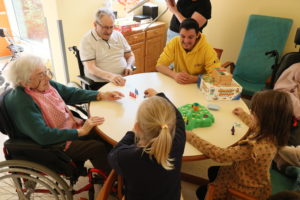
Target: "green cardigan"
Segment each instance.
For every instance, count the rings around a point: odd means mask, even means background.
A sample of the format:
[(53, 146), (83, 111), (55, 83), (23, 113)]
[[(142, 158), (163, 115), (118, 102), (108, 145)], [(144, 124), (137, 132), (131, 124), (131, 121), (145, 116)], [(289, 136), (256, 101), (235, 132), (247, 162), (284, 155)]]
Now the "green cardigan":
[[(29, 95), (25, 93), (24, 88), (20, 87), (16, 87), (13, 91), (6, 95), (4, 102), (10, 117), (11, 118), (16, 129), (16, 133), (15, 134), (16, 138), (30, 138), (39, 144), (43, 145), (47, 145), (52, 144), (63, 142), (69, 140), (76, 140), (78, 137), (77, 129), (60, 129), (52, 128), (48, 127), (43, 118), (41, 111), (37, 105)], [(71, 105), (75, 104), (86, 103), (90, 101), (95, 100), (98, 93), (98, 91), (86, 90), (76, 89), (78, 88), (67, 87), (54, 81), (50, 81), (50, 83), (58, 92), (67, 105)]]

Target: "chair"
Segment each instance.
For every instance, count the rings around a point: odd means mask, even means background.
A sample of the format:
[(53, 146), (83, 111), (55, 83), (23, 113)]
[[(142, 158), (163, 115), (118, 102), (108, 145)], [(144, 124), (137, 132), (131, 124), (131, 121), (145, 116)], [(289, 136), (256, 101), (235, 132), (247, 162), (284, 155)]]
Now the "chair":
[[(238, 191), (233, 189), (228, 189), (227, 192), (226, 199), (230, 200), (231, 199), (235, 199), (237, 198), (241, 200), (259, 200), (256, 198), (251, 196)], [(213, 196), (215, 188), (216, 187), (212, 184), (210, 184), (208, 188), (208, 189), (205, 200), (212, 200), (214, 199)]]
[(223, 67), (231, 67), (230, 69), (233, 74), (233, 78), (243, 87), (242, 95), (245, 97), (250, 99), (253, 94), (257, 91), (261, 90), (265, 87), (265, 83), (272, 71), (271, 67), (273, 62), (265, 56), (265, 52), (275, 49), (281, 54), (285, 45), (287, 38), (289, 34), (292, 23), (291, 19), (267, 16), (257, 15), (250, 15), (246, 32), (244, 39), (236, 65), (232, 62), (227, 62), (223, 64)]
[[(4, 134), (8, 135), (9, 139), (5, 141), (3, 149), (6, 161), (0, 162), (0, 183), (1, 187), (0, 194), (1, 198), (24, 199), (28, 199), (32, 198), (37, 199), (65, 199), (69, 200), (73, 199), (73, 194), (77, 194), (85, 191), (89, 191), (89, 199), (94, 199), (94, 183), (103, 183), (107, 176), (101, 171), (93, 168), (88, 170), (84, 167), (84, 162), (75, 162), (63, 151), (65, 144), (46, 145), (46, 146), (39, 145), (29, 138), (25, 139), (16, 138), (14, 134), (15, 129), (6, 109), (4, 103), (4, 98), (12, 90), (10, 89), (3, 92), (0, 96), (0, 131)], [(77, 181), (80, 176), (88, 176), (89, 182), (87, 185), (77, 190), (73, 190), (73, 186)]]
[(80, 80), (81, 86), (83, 89), (87, 89), (91, 90), (96, 87), (95, 86), (96, 82), (95, 82), (91, 79), (85, 76), (84, 70), (84, 66), (82, 62), (81, 61), (80, 54), (78, 49), (77, 46), (73, 46), (68, 48), (70, 52), (71, 50), (75, 56), (77, 60), (78, 65), (80, 73), (81, 74), (76, 77)]
[(222, 55), (223, 51), (223, 49), (215, 48), (213, 49), (216, 51), (218, 59), (220, 59)]
[[(106, 180), (98, 194), (96, 200), (107, 200), (111, 192), (115, 192), (117, 197), (120, 199), (122, 199), (123, 196), (122, 191), (123, 184), (122, 183), (122, 177), (120, 176), (118, 176), (117, 172), (114, 170), (112, 170)], [(114, 183), (118, 183), (116, 191), (114, 191)]]
[[(287, 190), (293, 190), (293, 188), (295, 184), (295, 179), (287, 176), (281, 173), (274, 169), (270, 169), (271, 178), (272, 190), (272, 194), (277, 194), (275, 193), (281, 192)], [(243, 200), (259, 200), (256, 198), (251, 196), (231, 188), (229, 188), (227, 192), (226, 200), (227, 199), (233, 199), (233, 197), (236, 198)], [(215, 188), (216, 187), (212, 184), (210, 184), (208, 188), (208, 189), (205, 200), (213, 200), (213, 196)]]
[(275, 193), (281, 192), (287, 190), (293, 190), (294, 185), (296, 180), (294, 179), (296, 178), (289, 177), (284, 174), (283, 174), (278, 171), (274, 169), (271, 169), (270, 172), (271, 176), (272, 188), (272, 194), (277, 194)]

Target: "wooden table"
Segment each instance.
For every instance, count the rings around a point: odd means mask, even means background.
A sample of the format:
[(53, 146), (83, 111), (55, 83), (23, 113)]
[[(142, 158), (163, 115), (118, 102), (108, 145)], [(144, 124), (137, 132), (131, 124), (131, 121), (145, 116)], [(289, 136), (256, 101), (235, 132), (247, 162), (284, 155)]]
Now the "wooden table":
[[(116, 144), (125, 134), (128, 130), (132, 130), (136, 117), (137, 110), (140, 104), (144, 99), (144, 90), (148, 88), (153, 88), (159, 92), (164, 92), (169, 99), (178, 107), (187, 104), (197, 102), (206, 107), (210, 103), (216, 104), (220, 106), (220, 111), (209, 111), (215, 116), (215, 122), (211, 127), (194, 129), (193, 131), (206, 140), (220, 147), (227, 147), (235, 143), (243, 137), (248, 128), (239, 118), (232, 114), (232, 110), (237, 107), (242, 107), (243, 109), (249, 111), (246, 105), (242, 100), (228, 101), (207, 101), (202, 93), (199, 89), (196, 84), (181, 85), (177, 83), (172, 79), (160, 73), (154, 72), (131, 75), (126, 77), (126, 85), (122, 87), (116, 86), (110, 83), (102, 87), (99, 91), (111, 91), (116, 90), (122, 92), (125, 96), (124, 98), (118, 101), (95, 101), (90, 103), (89, 112), (91, 116), (105, 116), (105, 123), (97, 127), (99, 134), (105, 139), (112, 144)], [(187, 142), (185, 149), (183, 160), (197, 160), (205, 158), (200, 152)], [(130, 91), (134, 93), (135, 89), (137, 89), (139, 93), (135, 99), (129, 96)], [(231, 129), (235, 123), (235, 134), (232, 136)]]

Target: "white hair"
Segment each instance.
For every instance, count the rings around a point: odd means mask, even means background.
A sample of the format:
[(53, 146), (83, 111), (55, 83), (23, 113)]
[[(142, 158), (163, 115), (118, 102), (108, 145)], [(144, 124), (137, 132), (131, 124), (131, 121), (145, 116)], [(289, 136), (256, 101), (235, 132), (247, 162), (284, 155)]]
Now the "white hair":
[(102, 8), (100, 9), (96, 12), (95, 19), (96, 22), (101, 23), (101, 18), (104, 16), (108, 16), (112, 18), (114, 22), (115, 18), (115, 16), (112, 10), (106, 8)]
[(43, 59), (37, 56), (31, 55), (23, 55), (10, 63), (6, 68), (4, 72), (4, 75), (7, 81), (10, 83), (11, 87), (16, 88), (14, 87), (21, 86), (29, 82), (30, 77), (35, 70), (40, 67), (44, 65), (44, 63)]

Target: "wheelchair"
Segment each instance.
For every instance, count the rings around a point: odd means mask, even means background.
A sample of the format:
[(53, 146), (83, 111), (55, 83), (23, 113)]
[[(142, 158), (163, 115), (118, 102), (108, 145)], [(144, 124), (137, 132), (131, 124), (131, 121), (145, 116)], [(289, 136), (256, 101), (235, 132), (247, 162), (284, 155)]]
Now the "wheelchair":
[[(14, 134), (14, 127), (5, 107), (4, 102), (4, 98), (12, 89), (3, 92), (0, 96), (0, 131), (4, 134), (8, 135), (9, 139), (4, 142), (3, 150), (6, 161), (0, 162), (0, 193), (1, 199), (20, 199), (24, 200), (33, 199), (41, 199), (72, 200), (74, 195), (88, 190), (90, 200), (94, 200), (94, 184), (103, 184), (107, 177), (105, 173), (100, 170), (94, 168), (88, 169), (84, 166), (84, 162), (75, 162), (63, 151), (65, 143), (43, 146), (36, 143), (29, 138), (16, 138)], [(73, 187), (81, 176), (87, 176), (89, 181), (88, 184), (77, 190), (76, 191)]]

